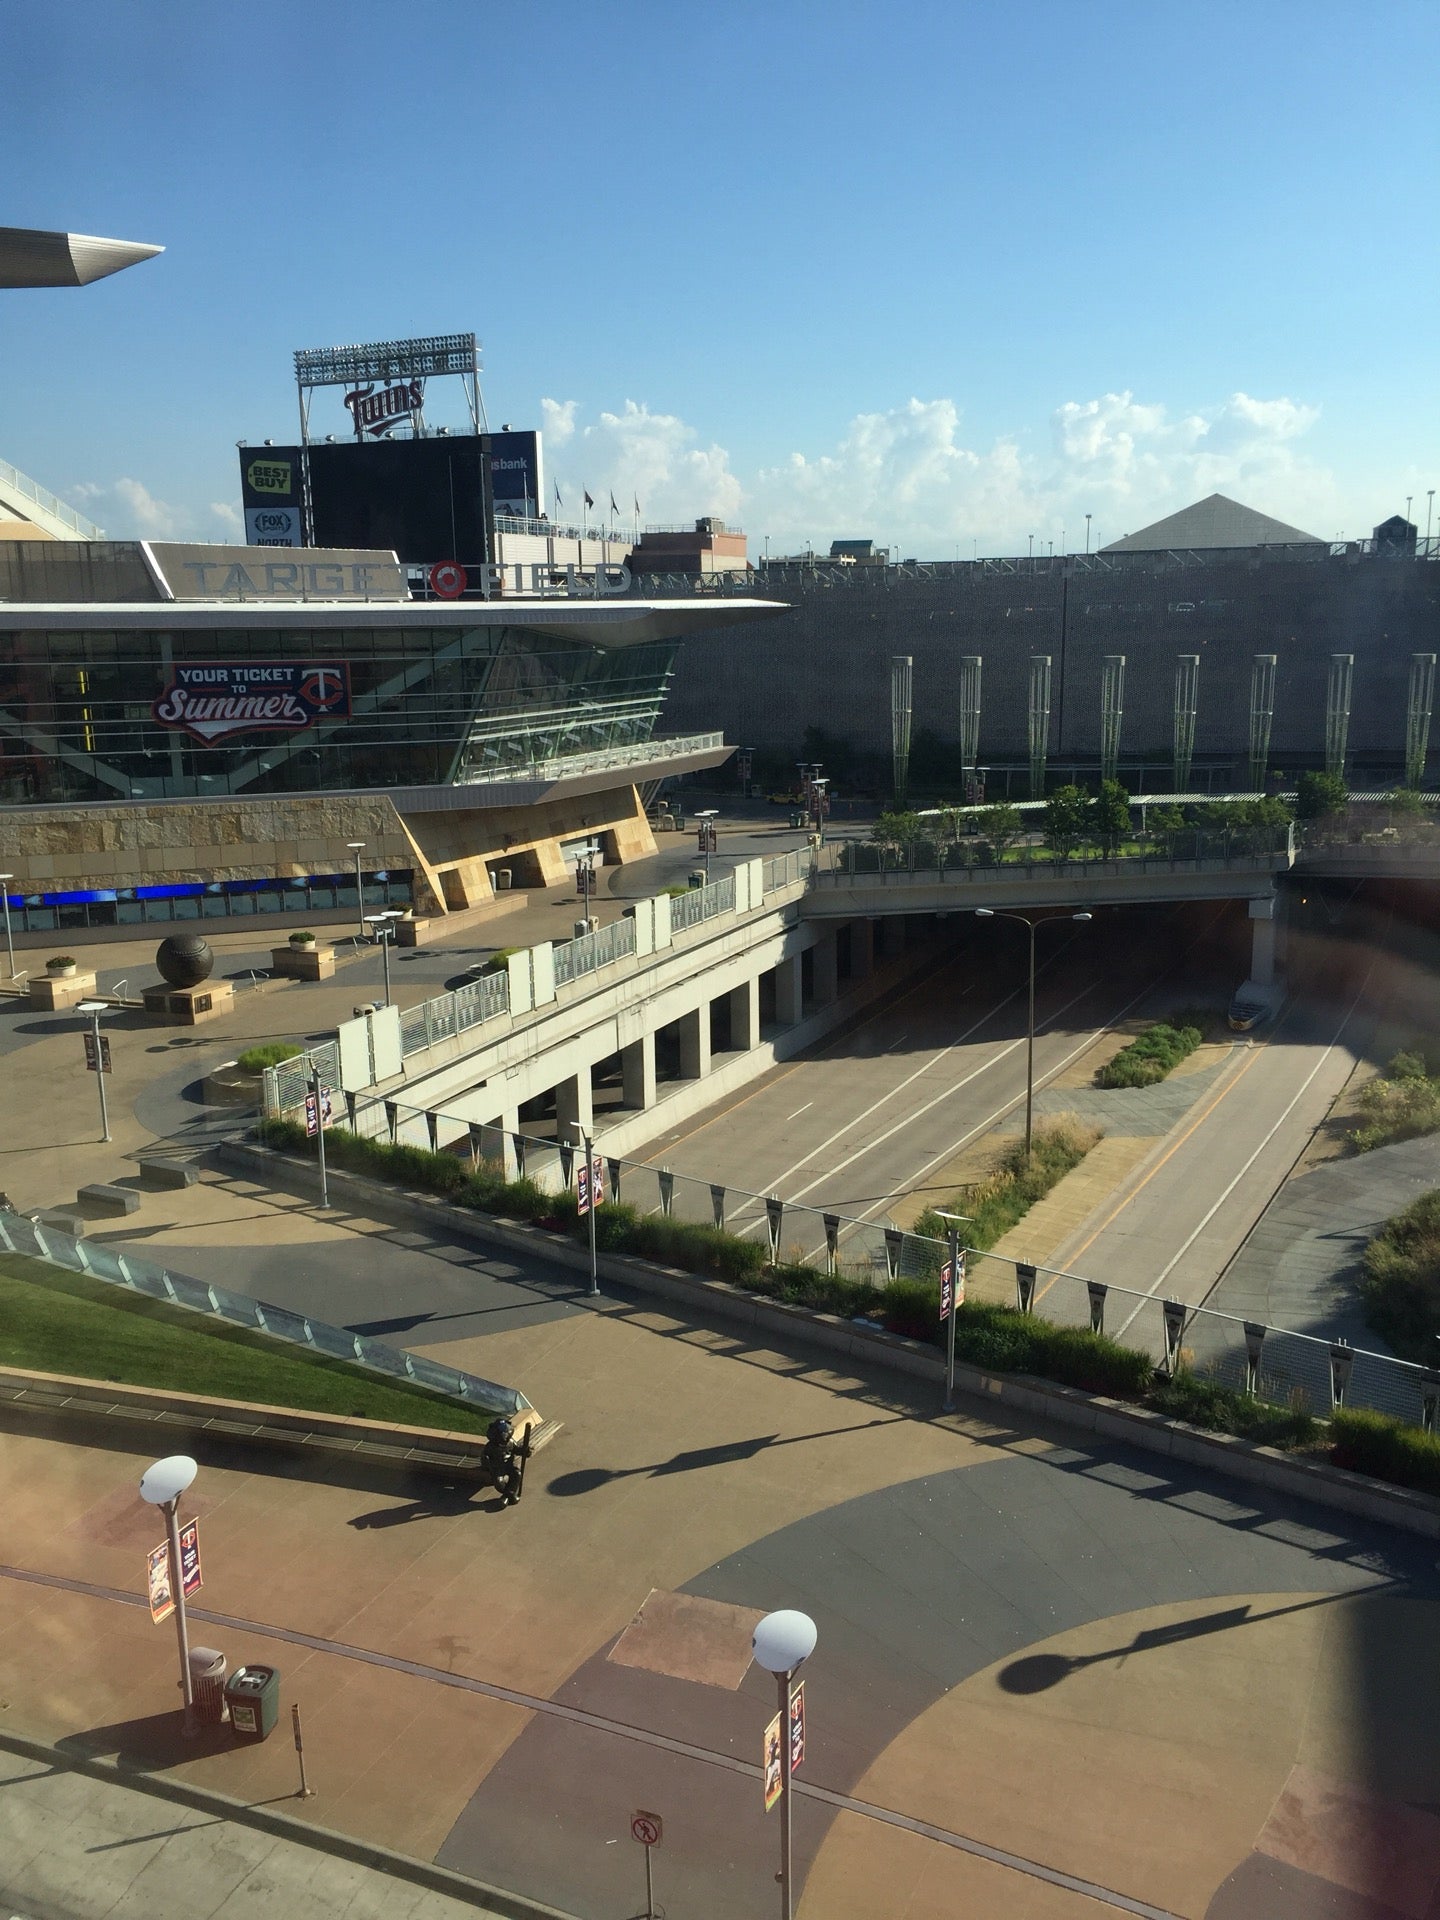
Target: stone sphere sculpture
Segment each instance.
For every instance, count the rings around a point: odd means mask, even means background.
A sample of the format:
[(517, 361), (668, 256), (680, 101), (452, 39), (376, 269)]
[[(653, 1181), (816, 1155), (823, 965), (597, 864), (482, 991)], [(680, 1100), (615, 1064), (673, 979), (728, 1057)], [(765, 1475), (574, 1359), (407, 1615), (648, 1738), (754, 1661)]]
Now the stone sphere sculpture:
[(207, 942), (198, 934), (179, 934), (166, 937), (157, 948), (155, 963), (162, 978), (173, 988), (188, 988), (197, 986), (210, 976), (214, 963), (214, 955)]

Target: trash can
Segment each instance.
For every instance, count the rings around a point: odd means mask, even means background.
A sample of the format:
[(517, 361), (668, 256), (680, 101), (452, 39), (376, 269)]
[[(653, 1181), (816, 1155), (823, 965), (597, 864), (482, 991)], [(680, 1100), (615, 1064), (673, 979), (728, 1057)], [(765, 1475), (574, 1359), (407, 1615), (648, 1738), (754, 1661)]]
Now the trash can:
[(240, 1743), (257, 1743), (264, 1740), (275, 1727), (278, 1715), (280, 1674), (276, 1667), (257, 1665), (238, 1668), (224, 1686), (224, 1701), (229, 1710), (232, 1730)]
[(193, 1647), (189, 1650), (189, 1668), (195, 1712), (201, 1723), (219, 1724), (226, 1718), (225, 1685), (227, 1661), (224, 1653), (211, 1648)]
[(688, 878), (688, 885), (690, 890), (696, 890), (703, 889), (706, 884), (706, 876), (703, 870), (696, 870), (689, 873)]

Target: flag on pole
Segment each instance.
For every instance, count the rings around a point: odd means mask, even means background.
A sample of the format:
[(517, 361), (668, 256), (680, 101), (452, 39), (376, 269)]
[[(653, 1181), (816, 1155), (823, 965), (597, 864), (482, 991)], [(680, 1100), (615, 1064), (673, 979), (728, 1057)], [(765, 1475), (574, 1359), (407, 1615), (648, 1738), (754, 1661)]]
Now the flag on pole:
[(563, 510), (563, 502), (558, 485), (558, 480), (554, 484), (554, 497), (557, 510)]
[(634, 515), (637, 521), (640, 517), (641, 510), (637, 495), (633, 500)]
[(584, 504), (587, 509), (593, 509), (595, 504), (594, 500), (586, 489), (583, 494)]
[(610, 495), (610, 508), (612, 516), (618, 517), (619, 509), (612, 489)]

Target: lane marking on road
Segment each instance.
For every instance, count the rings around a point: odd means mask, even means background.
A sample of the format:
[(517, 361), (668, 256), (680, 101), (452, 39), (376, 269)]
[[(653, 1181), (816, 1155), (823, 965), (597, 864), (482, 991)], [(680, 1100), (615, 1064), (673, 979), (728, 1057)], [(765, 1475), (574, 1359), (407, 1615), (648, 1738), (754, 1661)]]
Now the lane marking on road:
[(722, 1105), (704, 1110), (692, 1125), (681, 1127), (651, 1143), (649, 1152), (673, 1151), (677, 1146), (694, 1139), (747, 1104), (769, 1092), (807, 1066), (813, 1065), (878, 1023), (945, 972), (959, 970), (965, 955), (952, 954), (923, 969), (920, 974), (897, 998), (884, 1002), (844, 1023), (839, 1030), (799, 1056), (790, 1064), (777, 1063), (754, 1083)]
[[(788, 1197), (789, 1204), (796, 1204), (825, 1180), (834, 1178), (855, 1162), (884, 1145), (892, 1138), (921, 1119), (935, 1107), (956, 1094), (1026, 1044), (1025, 1037), (1021, 1036), (984, 1061), (964, 1077), (948, 1085), (923, 1105), (910, 1111), (885, 1131), (854, 1150), (807, 1184), (793, 1190)], [(771, 1193), (855, 1126), (862, 1122), (926, 1070), (927, 1066), (908, 1076), (906, 1081), (856, 1116), (766, 1185)], [(1097, 981), (1089, 985), (1050, 1015), (1039, 1030), (1047, 1026), (1103, 984)], [(936, 1061), (957, 1048), (989, 1018), (988, 1013), (953, 1044), (936, 1057)], [(736, 1209), (737, 1217), (745, 1208)], [(758, 1220), (750, 1224), (758, 1227)]]
[[(395, 1672), (596, 1730), (759, 1781), (764, 1770), (754, 1763), (564, 1703), (351, 1644), (192, 1606), (188, 1617), (240, 1633), (268, 1637), (299, 1648)], [(1034, 1861), (881, 1806), (795, 1778), (791, 1791), (824, 1805), (905, 1830), (1043, 1882), (1085, 1895), (1098, 1903), (1145, 1920), (1180, 1920), (1174, 1913)], [(147, 1605), (144, 1596), (71, 1578), (0, 1564), (0, 1578), (131, 1607)]]
[(806, 1103), (801, 1108), (797, 1109), (791, 1114), (787, 1116), (787, 1123), (811, 1108), (814, 1104), (813, 1100)]
[[(762, 1182), (764, 1192), (775, 1193), (806, 1163), (827, 1150), (846, 1133), (854, 1129), (956, 1051), (1021, 992), (1018, 987), (1005, 994), (963, 1032), (863, 1110), (849, 1118), (827, 1138), (807, 1151), (803, 1158)], [(1025, 1043), (1023, 1035), (961, 1081), (952, 1084), (924, 1106), (907, 1114), (885, 1133), (838, 1164), (831, 1171), (835, 1174), (921, 1117), (933, 1107)], [(1103, 986), (1103, 981), (1096, 979), (1051, 1014), (1036, 1029), (1041, 1032), (1080, 1000)], [(818, 1181), (789, 1197), (797, 1201), (802, 1193), (811, 1191)], [(1051, 959), (1056, 962), (1066, 949), (1067, 941)]]
[[(915, 1191), (928, 1173), (945, 1160), (954, 1156), (975, 1138), (1012, 1112), (1023, 1103), (1025, 1096), (1023, 1091), (1003, 1104), (969, 1131), (950, 1144), (913, 1173), (903, 1191), (907, 1194)], [(1095, 1029), (1057, 1063), (1042, 1074), (1035, 1083), (1036, 1091), (1043, 1091), (1047, 1083), (1065, 1070), (1068, 1065), (1095, 1044), (1096, 1040), (1108, 1032), (1142, 999), (1154, 990), (1157, 983), (1152, 980), (1143, 987), (1099, 1028)], [(892, 1194), (874, 1203), (855, 1218), (861, 1221), (867, 1220), (882, 1207), (892, 1204), (897, 1196)], [(1050, 1024), (1048, 1020), (1037, 1028), (1037, 1034)], [(1003, 1059), (1005, 1054), (995, 1056), (996, 1061)], [(1050, 1020), (1058, 1018), (1062, 1007)], [(1021, 1045), (1024, 1041), (1016, 1041), (1015, 1046)], [(1014, 1051), (1013, 1046), (1005, 1052)], [(872, 1144), (882, 1144), (878, 1141)]]
[(1345, 1030), (1367, 988), (1373, 969), (1373, 963), (1330, 1041), (1279, 1117), (1187, 1238), (1161, 1271), (1116, 1331), (1116, 1338), (1122, 1336), (1142, 1310), (1146, 1300), (1151, 1298), (1206, 1228), (1260, 1156), (1265, 1151), (1336, 1049)]

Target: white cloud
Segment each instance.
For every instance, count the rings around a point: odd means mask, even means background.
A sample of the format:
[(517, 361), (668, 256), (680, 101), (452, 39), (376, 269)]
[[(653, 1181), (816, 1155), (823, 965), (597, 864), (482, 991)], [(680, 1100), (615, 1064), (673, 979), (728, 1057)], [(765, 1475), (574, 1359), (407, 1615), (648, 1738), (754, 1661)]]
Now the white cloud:
[(542, 407), (548, 465), (569, 512), (578, 507), (582, 488), (587, 489), (603, 513), (613, 492), (623, 519), (628, 519), (637, 498), (645, 521), (688, 521), (707, 513), (735, 519), (743, 496), (740, 481), (730, 470), (726, 450), (718, 445), (700, 446), (696, 430), (677, 416), (652, 412), (643, 404), (627, 401), (619, 413), (603, 411), (590, 424), (578, 424), (579, 403), (543, 400)]
[(745, 505), (748, 520), (771, 535), (772, 551), (847, 535), (869, 536), (922, 557), (943, 558), (975, 546), (982, 553), (1026, 552), (1033, 533), (1037, 550), (1083, 541), (1084, 516), (1089, 511), (1096, 543), (1112, 539), (1217, 490), (1235, 494), (1260, 510), (1328, 535), (1339, 505), (1333, 478), (1298, 445), (1318, 420), (1318, 409), (1285, 397), (1265, 400), (1238, 392), (1209, 409), (1179, 414), (1127, 391), (1062, 404), (1051, 414), (1048, 448), (1021, 427), (985, 446), (966, 445), (959, 406), (950, 398), (910, 401), (885, 413), (857, 415), (833, 453), (810, 457), (796, 453), (779, 466), (761, 469)]
[(243, 520), (237, 508), (225, 502), (211, 502), (206, 509), (186, 509), (175, 506), (156, 496), (138, 478), (123, 476), (109, 483), (81, 482), (71, 486), (66, 497), (87, 516), (102, 526), (109, 538), (211, 541), (244, 539)]

